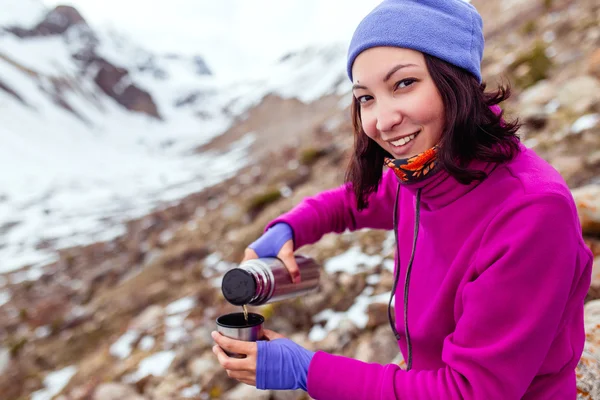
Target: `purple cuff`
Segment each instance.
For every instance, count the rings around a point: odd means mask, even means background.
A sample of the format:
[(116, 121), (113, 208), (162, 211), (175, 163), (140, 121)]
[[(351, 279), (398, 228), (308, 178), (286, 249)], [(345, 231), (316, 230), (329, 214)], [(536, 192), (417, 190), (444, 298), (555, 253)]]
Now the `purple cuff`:
[(293, 232), (291, 227), (285, 223), (277, 223), (266, 231), (264, 234), (251, 244), (248, 247), (256, 252), (259, 258), (268, 257), (276, 257), (283, 246), (286, 242), (293, 239)]
[(300, 389), (307, 390), (307, 376), (310, 363), (315, 353), (307, 349), (286, 338), (269, 341), (257, 341), (258, 346), (256, 374), (256, 388), (264, 390), (291, 390)]

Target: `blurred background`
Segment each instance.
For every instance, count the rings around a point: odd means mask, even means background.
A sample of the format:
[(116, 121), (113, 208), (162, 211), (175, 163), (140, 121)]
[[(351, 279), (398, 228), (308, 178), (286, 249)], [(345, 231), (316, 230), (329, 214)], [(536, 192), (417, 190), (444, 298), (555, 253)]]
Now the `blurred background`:
[[(261, 392), (229, 379), (213, 357), (211, 333), (216, 316), (238, 309), (225, 302), (219, 289), (222, 274), (241, 260), (245, 247), (260, 235), (265, 224), (310, 195), (342, 183), (353, 137), (349, 118), (350, 84), (345, 74), (346, 46), (357, 23), (379, 0), (207, 1), (177, 0), (152, 4), (138, 0), (102, 1), (0, 0), (0, 326), (0, 398), (13, 400), (90, 399), (306, 399), (304, 392)], [(596, 256), (593, 282), (586, 302), (586, 347), (578, 369), (579, 399), (600, 399), (600, 136), (600, 6), (596, 0), (472, 0), (484, 18), (486, 42), (482, 73), (489, 87), (509, 82), (514, 95), (502, 105), (508, 118), (521, 118), (521, 140), (552, 164), (564, 176), (575, 197), (586, 241)], [(311, 296), (253, 308), (267, 318), (266, 326), (287, 335), (308, 348), (325, 350), (371, 362), (404, 364), (387, 321), (386, 307), (393, 280), (393, 236), (386, 232), (365, 230), (329, 236), (299, 251), (323, 264), (324, 272), (319, 291)]]

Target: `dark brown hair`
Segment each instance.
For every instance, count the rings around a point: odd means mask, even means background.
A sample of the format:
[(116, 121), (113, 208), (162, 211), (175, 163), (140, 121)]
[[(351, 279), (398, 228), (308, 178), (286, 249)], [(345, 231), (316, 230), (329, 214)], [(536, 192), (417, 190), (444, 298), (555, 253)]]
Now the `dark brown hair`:
[[(427, 68), (442, 98), (445, 116), (444, 130), (441, 138), (438, 155), (439, 164), (461, 184), (468, 184), (476, 180), (484, 180), (487, 176), (485, 172), (468, 168), (469, 163), (474, 160), (500, 163), (510, 160), (517, 154), (519, 138), (516, 134), (520, 126), (518, 121), (507, 122), (503, 120), (503, 113), (497, 114), (490, 108), (509, 98), (510, 94), (510, 87), (500, 85), (496, 91), (485, 93), (486, 83), (481, 83), (469, 72), (432, 56), (424, 54)], [(354, 150), (346, 174), (346, 182), (350, 182), (357, 200), (357, 207), (360, 211), (368, 206), (368, 196), (376, 191), (382, 176), (384, 157), (392, 156), (365, 134), (362, 128), (360, 105), (354, 96), (351, 107), (351, 114), (354, 131)]]

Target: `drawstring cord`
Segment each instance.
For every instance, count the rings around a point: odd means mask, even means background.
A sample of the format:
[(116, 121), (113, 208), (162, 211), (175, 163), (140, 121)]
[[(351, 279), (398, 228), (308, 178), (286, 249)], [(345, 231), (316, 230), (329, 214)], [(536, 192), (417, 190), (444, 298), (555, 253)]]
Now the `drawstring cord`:
[[(416, 195), (416, 206), (412, 249), (410, 258), (406, 273), (404, 289), (404, 322), (407, 347), (407, 371), (412, 368), (412, 346), (410, 336), (408, 321), (408, 306), (410, 279), (411, 272), (415, 254), (419, 228), (420, 216), (421, 188), (418, 188)], [(396, 268), (393, 285), (388, 306), (388, 319), (396, 340), (400, 340), (400, 336), (396, 329), (392, 319), (391, 310), (391, 305), (395, 294), (400, 272), (399, 248), (398, 233), (398, 204), (400, 188), (399, 183), (397, 190), (394, 206), (393, 221), (396, 246)]]

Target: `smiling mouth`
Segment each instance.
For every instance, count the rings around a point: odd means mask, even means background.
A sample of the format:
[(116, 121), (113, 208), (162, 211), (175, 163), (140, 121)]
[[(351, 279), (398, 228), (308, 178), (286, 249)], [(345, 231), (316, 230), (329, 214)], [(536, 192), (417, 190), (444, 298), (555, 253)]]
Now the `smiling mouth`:
[(419, 129), (419, 131), (412, 134), (393, 141), (389, 141), (388, 143), (389, 143), (396, 147), (400, 147), (405, 145), (410, 142), (415, 138), (416, 138), (421, 131)]

